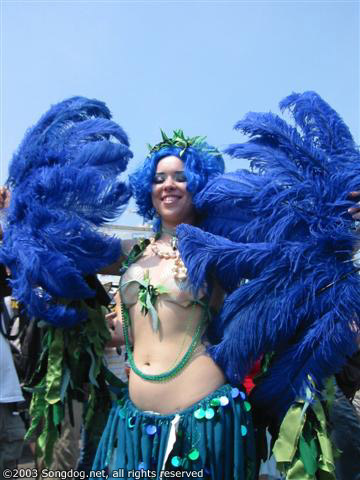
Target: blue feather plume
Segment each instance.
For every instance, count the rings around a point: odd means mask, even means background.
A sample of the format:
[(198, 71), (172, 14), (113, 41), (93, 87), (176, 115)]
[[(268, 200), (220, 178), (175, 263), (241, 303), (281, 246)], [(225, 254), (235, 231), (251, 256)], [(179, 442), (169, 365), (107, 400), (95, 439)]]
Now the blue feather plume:
[(98, 230), (99, 226), (116, 218), (124, 209), (130, 197), (129, 189), (119, 176), (126, 168), (128, 161), (132, 156), (127, 136), (121, 127), (111, 120), (111, 113), (103, 102), (80, 97), (74, 97), (53, 106), (25, 136), (10, 164), (8, 183), (12, 190), (11, 201), (0, 259), (11, 269), (13, 295), (26, 306), (30, 315), (40, 318), (55, 326), (71, 326), (84, 319), (85, 313), (74, 308), (59, 304), (58, 297), (65, 298), (70, 302), (94, 296), (95, 292), (87, 284), (84, 277), (115, 261), (120, 256), (120, 244), (118, 239), (105, 235)]
[[(281, 108), (289, 110), (293, 120), (291, 125), (272, 113), (250, 113), (234, 127), (251, 137), (246, 143), (230, 145), (225, 152), (236, 158), (247, 158), (250, 162), (250, 170), (241, 170), (214, 178), (194, 198), (195, 206), (204, 219), (201, 228), (179, 226), (179, 248), (195, 288), (216, 277), (228, 294), (213, 330), (219, 341), (208, 350), (232, 382), (241, 382), (256, 360), (266, 353), (274, 353), (274, 359), (265, 379), (254, 389), (253, 400), (259, 407), (281, 418), (295, 399), (304, 396), (307, 387), (314, 388), (311, 378), (320, 390), (325, 378), (339, 370), (356, 348), (356, 336), (360, 329), (360, 276), (351, 259), (359, 241), (347, 210), (352, 204), (347, 194), (360, 188), (360, 155), (348, 129), (337, 113), (314, 92), (291, 95), (281, 102)], [(241, 277), (248, 279), (246, 283), (241, 282)]]

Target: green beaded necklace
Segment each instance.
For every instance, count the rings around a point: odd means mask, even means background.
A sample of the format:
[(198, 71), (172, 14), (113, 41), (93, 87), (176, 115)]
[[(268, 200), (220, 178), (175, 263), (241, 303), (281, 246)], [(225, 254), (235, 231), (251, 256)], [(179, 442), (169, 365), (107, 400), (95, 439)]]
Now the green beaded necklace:
[[(209, 317), (209, 310), (208, 305), (200, 301), (193, 302), (204, 307), (204, 314), (196, 329), (190, 345), (180, 361), (172, 368), (169, 371), (154, 375), (144, 373), (136, 366), (133, 355), (132, 348), (129, 337), (130, 316), (127, 308), (121, 302), (121, 308), (122, 324), (126, 350), (130, 366), (133, 371), (144, 380), (155, 382), (165, 382), (170, 380), (176, 376), (185, 368), (192, 356), (199, 342), (205, 325)], [(121, 270), (121, 274), (125, 273), (132, 263), (136, 262), (150, 243), (148, 240), (142, 240), (139, 244), (135, 245), (131, 251)]]

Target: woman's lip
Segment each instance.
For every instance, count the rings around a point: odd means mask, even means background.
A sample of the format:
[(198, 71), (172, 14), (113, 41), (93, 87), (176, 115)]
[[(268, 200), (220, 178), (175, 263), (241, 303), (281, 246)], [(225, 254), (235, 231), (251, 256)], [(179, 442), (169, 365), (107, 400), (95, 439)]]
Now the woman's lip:
[(167, 196), (162, 199), (163, 203), (168, 204), (173, 203), (179, 200), (181, 198), (177, 196)]

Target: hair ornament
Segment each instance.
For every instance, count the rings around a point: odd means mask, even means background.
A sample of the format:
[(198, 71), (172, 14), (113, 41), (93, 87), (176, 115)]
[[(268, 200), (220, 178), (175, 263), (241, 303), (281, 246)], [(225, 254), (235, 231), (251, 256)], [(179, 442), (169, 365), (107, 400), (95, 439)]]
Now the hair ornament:
[(171, 138), (166, 135), (164, 131), (160, 128), (162, 139), (162, 141), (154, 146), (148, 145), (149, 151), (148, 158), (155, 152), (159, 151), (164, 148), (169, 147), (176, 147), (181, 149), (179, 156), (181, 158), (185, 152), (187, 148), (191, 147), (200, 149), (212, 154), (217, 155), (221, 155), (219, 151), (214, 148), (209, 150), (207, 143), (206, 146), (206, 150), (204, 143), (206, 139), (206, 136), (185, 137), (183, 130), (179, 129), (173, 131), (173, 135)]

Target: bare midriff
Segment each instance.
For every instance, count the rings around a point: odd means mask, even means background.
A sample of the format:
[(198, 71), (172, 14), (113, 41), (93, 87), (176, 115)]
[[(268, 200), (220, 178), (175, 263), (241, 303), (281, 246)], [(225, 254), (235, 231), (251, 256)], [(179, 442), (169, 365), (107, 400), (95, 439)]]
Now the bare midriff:
[[(137, 367), (145, 374), (159, 374), (170, 370), (179, 362), (191, 343), (196, 327), (202, 320), (204, 313), (204, 307), (197, 305), (189, 305), (185, 307), (159, 297), (156, 306), (160, 322), (160, 328), (158, 332), (153, 332), (148, 314), (144, 318), (139, 302), (129, 308), (132, 327), (132, 335), (134, 343), (134, 359)], [(183, 410), (200, 400), (225, 383), (225, 378), (222, 371), (206, 353), (204, 344), (199, 343), (190, 361), (178, 375), (164, 382), (153, 382), (143, 379), (131, 370), (129, 380), (129, 392), (131, 400), (140, 410), (151, 411), (166, 414)]]

